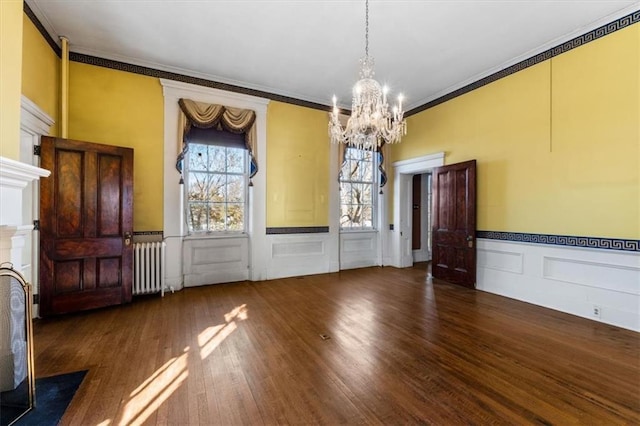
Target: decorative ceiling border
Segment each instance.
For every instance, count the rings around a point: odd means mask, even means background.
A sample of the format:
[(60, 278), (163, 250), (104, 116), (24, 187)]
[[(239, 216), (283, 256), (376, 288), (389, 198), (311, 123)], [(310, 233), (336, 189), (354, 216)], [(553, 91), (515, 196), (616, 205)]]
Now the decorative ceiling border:
[(70, 52), (69, 57), (70, 61), (76, 62), (133, 73), (152, 77), (165, 79), (187, 83), (232, 92), (244, 94), (272, 100), (325, 111), (331, 111), (330, 107), (325, 105), (276, 94), (201, 78), (171, 72), (143, 66), (93, 56), (74, 52)]
[[(431, 108), (522, 70), (554, 57), (619, 30), (640, 22), (640, 9), (561, 44), (476, 81), (406, 112), (405, 118)], [(87, 64), (159, 78), (164, 78), (224, 90), (266, 98), (277, 101), (329, 112), (333, 109), (330, 106), (276, 94), (214, 81), (127, 63), (106, 59), (84, 54), (70, 52), (70, 60)], [(45, 39), (57, 56), (61, 58), (61, 49), (36, 16), (26, 2), (23, 2), (24, 11)]]
[(431, 108), (503, 78), (537, 64), (547, 60), (605, 36), (634, 24), (640, 22), (640, 10), (638, 10), (572, 39), (568, 41), (515, 64), (460, 88), (406, 112), (405, 118)]
[(561, 235), (539, 234), (493, 231), (484, 231), (478, 230), (476, 233), (476, 238), (528, 243), (564, 246), (610, 250), (630, 252), (640, 252), (640, 240), (594, 237), (571, 236)]
[(23, 9), (24, 13), (28, 16), (31, 21), (58, 57), (61, 58), (61, 49), (56, 42), (51, 36), (29, 6), (25, 0), (23, 3)]

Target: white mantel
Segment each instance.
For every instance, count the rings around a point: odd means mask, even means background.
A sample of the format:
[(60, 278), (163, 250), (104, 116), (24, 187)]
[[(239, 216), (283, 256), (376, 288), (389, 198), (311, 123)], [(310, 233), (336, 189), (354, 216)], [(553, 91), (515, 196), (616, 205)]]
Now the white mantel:
[(4, 157), (0, 157), (0, 263), (11, 262), (16, 270), (21, 271), (22, 259), (22, 250), (25, 240), (30, 234), (34, 224), (28, 223), (23, 223), (23, 208), (24, 190), (30, 182), (49, 176), (50, 172), (44, 169)]
[(22, 224), (22, 211), (23, 189), (31, 182), (50, 175), (50, 171), (41, 168), (4, 157), (0, 157), (0, 226), (12, 226), (16, 227), (31, 224)]
[[(24, 244), (31, 236), (33, 228), (33, 223), (22, 223), (24, 219), (23, 211), (25, 207), (24, 200), (32, 194), (25, 194), (30, 183), (50, 175), (49, 171), (41, 168), (4, 157), (0, 157), (0, 264), (10, 262), (18, 272), (22, 272)], [(22, 300), (20, 297), (14, 297), (10, 286), (1, 286), (0, 291), (0, 304), (3, 310), (11, 308), (11, 316), (9, 322), (2, 322), (0, 329), (0, 391), (12, 390), (22, 382), (26, 374), (25, 341), (11, 338), (24, 322), (25, 308), (15, 310)]]

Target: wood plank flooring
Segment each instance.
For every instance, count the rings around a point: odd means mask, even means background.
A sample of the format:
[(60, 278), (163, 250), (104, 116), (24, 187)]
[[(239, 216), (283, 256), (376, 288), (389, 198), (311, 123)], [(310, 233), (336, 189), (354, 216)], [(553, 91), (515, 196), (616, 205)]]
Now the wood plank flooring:
[(84, 369), (90, 370), (62, 420), (63, 425), (169, 424), (173, 425), (346, 424), (593, 424), (597, 425), (640, 424), (640, 334), (502, 297), (426, 279), (425, 264), (410, 269), (370, 268), (323, 275), (250, 283), (227, 284), (188, 289), (167, 296), (138, 298), (130, 305), (39, 321), (35, 325), (36, 373), (40, 377)]

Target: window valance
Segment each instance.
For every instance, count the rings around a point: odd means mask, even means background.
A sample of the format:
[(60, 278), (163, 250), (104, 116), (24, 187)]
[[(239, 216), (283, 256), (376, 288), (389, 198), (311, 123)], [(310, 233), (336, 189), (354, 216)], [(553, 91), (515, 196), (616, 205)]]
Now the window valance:
[[(385, 158), (388, 153), (388, 145), (384, 143), (379, 147), (377, 147), (376, 152), (378, 156), (378, 165), (380, 181), (379, 184), (380, 188), (380, 193), (382, 193), (382, 189), (386, 184), (388, 180), (387, 175), (385, 162)], [(345, 162), (345, 155), (346, 149), (351, 145), (343, 144), (338, 145), (338, 164), (339, 170), (338, 179), (341, 179), (342, 170)]]
[(245, 146), (249, 153), (250, 161), (250, 179), (258, 172), (257, 156), (256, 115), (254, 111), (245, 109), (235, 108), (220, 105), (197, 102), (189, 99), (181, 98), (178, 102), (180, 107), (179, 126), (179, 142), (180, 150), (176, 163), (176, 168), (181, 174), (180, 184), (183, 184), (183, 163), (184, 157), (188, 151), (188, 142), (186, 137), (192, 127), (204, 129), (212, 128), (245, 135)]

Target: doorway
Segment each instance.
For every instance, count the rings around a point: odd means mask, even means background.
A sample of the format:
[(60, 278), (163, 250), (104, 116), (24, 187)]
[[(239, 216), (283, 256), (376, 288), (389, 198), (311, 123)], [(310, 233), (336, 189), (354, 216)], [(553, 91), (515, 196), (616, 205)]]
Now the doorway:
[(431, 223), (432, 193), (432, 177), (431, 173), (414, 174), (412, 181), (412, 241), (413, 263), (431, 261), (431, 234), (432, 236)]
[(391, 239), (392, 265), (400, 268), (413, 266), (414, 261), (412, 245), (413, 223), (413, 206), (412, 202), (413, 182), (413, 175), (429, 174), (433, 169), (444, 165), (444, 152), (441, 152), (412, 159), (399, 161), (392, 164), (394, 169), (394, 198), (393, 202), (394, 216), (394, 231), (390, 233)]

